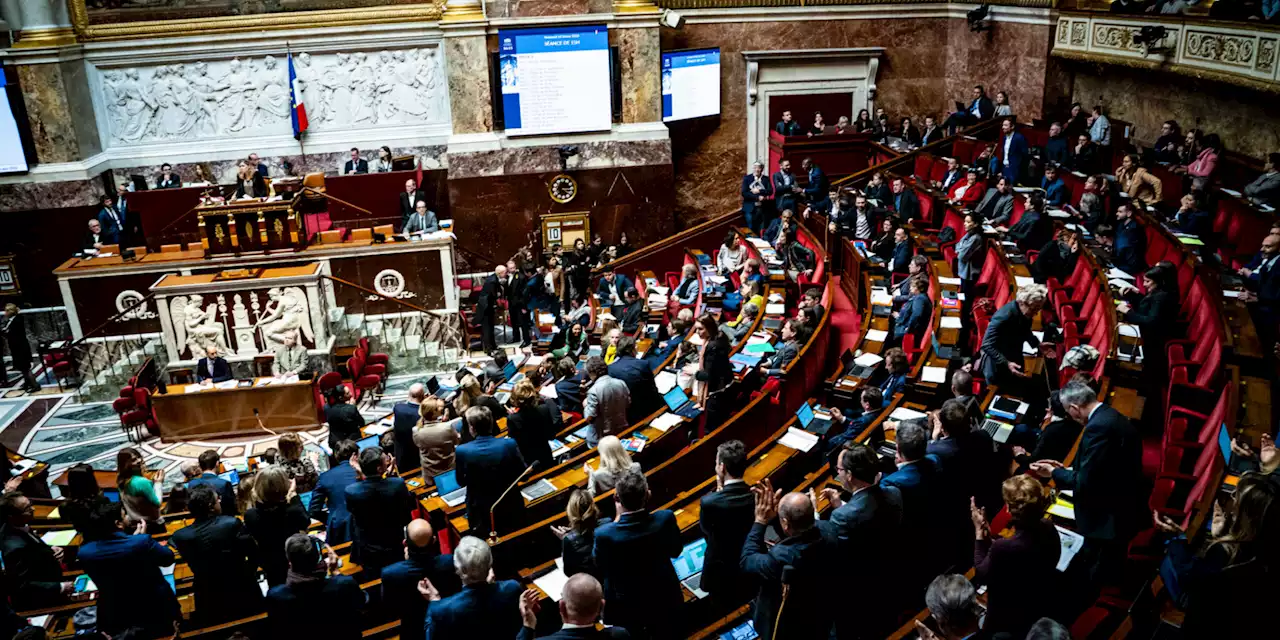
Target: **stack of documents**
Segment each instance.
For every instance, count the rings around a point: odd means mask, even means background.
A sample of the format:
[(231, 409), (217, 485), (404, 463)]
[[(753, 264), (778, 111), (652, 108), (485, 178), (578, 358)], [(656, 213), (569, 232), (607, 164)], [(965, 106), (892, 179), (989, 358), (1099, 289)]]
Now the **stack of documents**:
[(669, 412), (666, 412), (650, 421), (649, 426), (660, 431), (665, 433), (672, 427), (680, 424), (684, 421), (681, 416)]
[(888, 417), (888, 418), (899, 422), (909, 420), (925, 418), (927, 414), (915, 410), (904, 407), (897, 407)]
[(785, 435), (779, 440), (779, 444), (789, 447), (802, 452), (808, 452), (815, 446), (819, 439), (819, 436), (794, 427), (790, 427)]

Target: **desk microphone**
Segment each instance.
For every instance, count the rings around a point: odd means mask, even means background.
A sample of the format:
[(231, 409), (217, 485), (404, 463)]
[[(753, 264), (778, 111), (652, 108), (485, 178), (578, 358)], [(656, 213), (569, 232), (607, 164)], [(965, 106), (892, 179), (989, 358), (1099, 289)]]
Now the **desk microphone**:
[(780, 581), (782, 586), (782, 597), (777, 614), (774, 620), (774, 625), (771, 640), (778, 638), (778, 630), (782, 619), (782, 615), (789, 593), (794, 571), (793, 565), (785, 565), (783, 568)]
[(280, 435), (275, 432), (265, 427), (265, 426), (260, 416), (259, 410), (255, 407), (253, 411), (254, 416), (259, 428), (269, 433), (278, 437)]
[(490, 526), (491, 528), (488, 540), (490, 545), (496, 544), (498, 540), (496, 530), (495, 511), (498, 504), (537, 466), (536, 462), (525, 469), (520, 475), (503, 493), (491, 506), (489, 512)]

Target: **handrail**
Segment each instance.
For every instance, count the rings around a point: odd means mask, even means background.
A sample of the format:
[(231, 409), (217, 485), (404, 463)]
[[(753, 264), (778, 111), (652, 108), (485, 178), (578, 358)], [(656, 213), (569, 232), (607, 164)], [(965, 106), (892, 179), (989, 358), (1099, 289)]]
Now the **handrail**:
[(342, 204), (357, 210), (368, 215), (373, 216), (372, 212), (359, 206), (353, 204), (324, 192), (319, 191), (310, 186), (304, 186), (299, 192), (299, 194), (309, 191), (318, 195), (323, 198), (335, 200)]
[(81, 338), (75, 340), (65, 348), (69, 350), (78, 346), (121, 317), (131, 312), (139, 306), (154, 300), (156, 294), (152, 293), (148, 293), (147, 295), (135, 301), (123, 310), (119, 311), (90, 331), (83, 334)]
[[(155, 236), (163, 237), (168, 230), (179, 222), (183, 221), (185, 218), (205, 204), (202, 199), (194, 206), (167, 224)], [(208, 188), (219, 189), (219, 197), (226, 198), (226, 195), (220, 191), (225, 187), (229, 187), (233, 185), (223, 185), (213, 184)], [(203, 192), (208, 194), (208, 191)]]
[(683, 245), (688, 238), (704, 232), (710, 228), (722, 224), (742, 214), (740, 208), (728, 213), (724, 214), (684, 230), (657, 242), (639, 248), (626, 255), (592, 269), (593, 275), (604, 270), (605, 268), (618, 269), (646, 255), (651, 254), (658, 250), (668, 248), (675, 245)]

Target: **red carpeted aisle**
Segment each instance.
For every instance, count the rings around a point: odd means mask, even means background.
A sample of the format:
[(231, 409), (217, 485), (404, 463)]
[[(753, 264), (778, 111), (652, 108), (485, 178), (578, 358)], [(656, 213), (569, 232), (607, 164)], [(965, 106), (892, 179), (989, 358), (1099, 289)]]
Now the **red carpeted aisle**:
[(832, 287), (830, 323), (836, 338), (831, 343), (834, 349), (833, 353), (837, 355), (851, 349), (856, 349), (860, 343), (861, 317), (860, 312), (853, 303), (846, 295), (839, 283), (839, 277), (835, 276), (832, 281)]

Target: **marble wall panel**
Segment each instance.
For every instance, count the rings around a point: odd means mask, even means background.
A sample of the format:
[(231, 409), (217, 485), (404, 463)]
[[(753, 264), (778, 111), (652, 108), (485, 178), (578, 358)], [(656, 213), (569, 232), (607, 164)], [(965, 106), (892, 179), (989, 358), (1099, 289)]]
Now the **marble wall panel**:
[(68, 109), (75, 127), (76, 138), (80, 158), (88, 158), (103, 151), (93, 105), (93, 99), (86, 67), (78, 61), (60, 63)]
[(38, 161), (43, 163), (79, 161), (78, 143), (73, 116), (67, 98), (63, 83), (62, 65), (57, 64), (19, 65), (18, 72)]
[(93, 179), (51, 182), (29, 182), (0, 184), (0, 213), (93, 205), (102, 191), (101, 181)]
[(660, 74), (661, 60), (659, 31), (657, 27), (619, 29), (614, 32), (619, 52), (622, 98), (622, 122), (627, 123), (650, 122), (660, 121), (662, 116)]
[[(534, 147), (517, 147), (493, 151), (455, 152), (449, 154), (449, 180), (453, 180), (491, 176), (560, 172), (560, 158), (556, 146)], [(578, 143), (579, 154), (567, 160), (567, 168), (571, 171), (590, 169), (660, 165), (671, 164), (671, 143), (668, 139), (647, 141), (603, 141)]]
[(445, 43), (453, 132), (457, 134), (480, 133), (491, 131), (493, 127), (493, 119), (489, 79), (487, 47), (484, 36), (447, 37)]
[(1111, 117), (1134, 123), (1136, 140), (1147, 143), (1154, 141), (1163, 122), (1169, 119), (1177, 120), (1183, 128), (1196, 127), (1219, 135), (1228, 150), (1261, 158), (1280, 149), (1280, 108), (1273, 94), (1265, 94), (1217, 82), (1112, 65), (1081, 64), (1067, 61), (1072, 76), (1071, 97), (1086, 104), (1106, 104)]
[[(600, 12), (600, 3), (595, 0), (489, 0), (486, 4), (487, 14), (490, 18), (501, 17), (528, 17), (587, 14)], [(603, 4), (603, 13), (610, 10), (608, 2)]]

